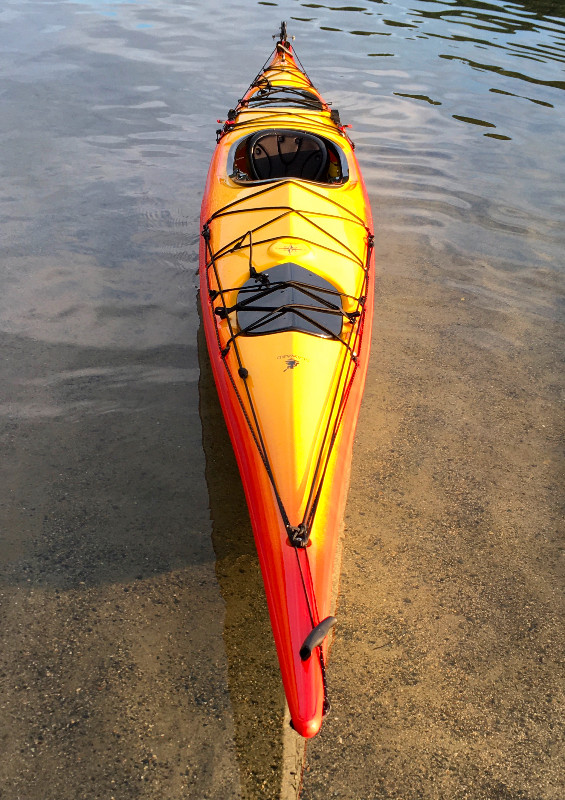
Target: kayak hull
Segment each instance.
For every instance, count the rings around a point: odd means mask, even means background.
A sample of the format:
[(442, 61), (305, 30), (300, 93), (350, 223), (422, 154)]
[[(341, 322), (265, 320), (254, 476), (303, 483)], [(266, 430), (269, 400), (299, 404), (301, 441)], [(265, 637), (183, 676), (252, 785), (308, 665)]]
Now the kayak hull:
[[(283, 683), (294, 729), (307, 738), (318, 733), (327, 707), (326, 667), (328, 638), (304, 661), (299, 654), (305, 639), (319, 623), (334, 612), (336, 555), (346, 502), (353, 440), (367, 369), (373, 306), (373, 273), (372, 222), (367, 196), (351, 143), (331, 117), (328, 107), (310, 115), (277, 106), (277, 130), (324, 131), (324, 139), (346, 157), (348, 181), (338, 184), (324, 184), (291, 176), (268, 180), (245, 181), (233, 176), (231, 163), (243, 135), (274, 128), (272, 116), (252, 111), (244, 104), (223, 129), (210, 167), (201, 214), (200, 287), (204, 330), (218, 394), (243, 483), (260, 564)], [(328, 336), (325, 319), (319, 330), (298, 330), (292, 326), (262, 333), (256, 322), (242, 330), (241, 321), (251, 302), (242, 298), (241, 288), (253, 277), (258, 289), (250, 300), (273, 289), (268, 277), (282, 266), (295, 275), (314, 275), (319, 284), (337, 287), (336, 292), (312, 295), (329, 316), (338, 314), (323, 307), (335, 304), (338, 291), (343, 322), (339, 335)], [(277, 48), (269, 65), (261, 74), (284, 85), (307, 85), (288, 47)], [(279, 298), (264, 316), (279, 317), (288, 306), (301, 325), (306, 303), (286, 303), (286, 298), (302, 290), (301, 280), (275, 282)], [(296, 544), (296, 531), (309, 540)]]

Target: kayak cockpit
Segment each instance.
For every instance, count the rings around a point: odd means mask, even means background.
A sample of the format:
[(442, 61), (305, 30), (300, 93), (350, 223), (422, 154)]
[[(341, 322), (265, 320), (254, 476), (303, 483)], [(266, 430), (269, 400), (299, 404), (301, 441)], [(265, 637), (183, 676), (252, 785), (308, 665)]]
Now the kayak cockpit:
[(292, 178), (324, 184), (344, 184), (348, 178), (347, 160), (344, 153), (335, 143), (324, 137), (309, 132), (292, 129), (263, 129), (245, 137), (234, 145), (228, 163), (233, 164), (233, 171), (230, 177), (239, 182), (261, 182)]

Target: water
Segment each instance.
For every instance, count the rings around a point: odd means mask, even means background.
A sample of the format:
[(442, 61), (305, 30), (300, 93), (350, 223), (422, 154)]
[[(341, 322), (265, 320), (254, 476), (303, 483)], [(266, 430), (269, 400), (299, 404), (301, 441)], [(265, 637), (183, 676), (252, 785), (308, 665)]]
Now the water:
[[(385, 555), (371, 557), (384, 570), (406, 513), (423, 520), (435, 503), (453, 528), (484, 506), (477, 535), (507, 530), (509, 574), (539, 592), (525, 576), (536, 553), (548, 594), (536, 594), (538, 609), (546, 608), (555, 585), (555, 508), (559, 477), (557, 449), (562, 382), (565, 137), (565, 4), (561, 2), (360, 2), (354, 5), (295, 2), (117, 0), (4, 0), (0, 9), (0, 212), (2, 224), (0, 294), (2, 458), (0, 555), (5, 703), (1, 728), (13, 731), (0, 772), (9, 798), (274, 797), (282, 780), (290, 788), (288, 739), (283, 740), (282, 698), (245, 506), (200, 338), (197, 293), (198, 215), (206, 171), (215, 143), (215, 129), (268, 56), (281, 19), (286, 19), (298, 52), (316, 86), (350, 124), (376, 217), (378, 280), (373, 366), (360, 430), (348, 524), (354, 534), (344, 557), (342, 642), (382, 614), (379, 598), (368, 601), (362, 528), (377, 524)], [(381, 761), (378, 726), (347, 686), (347, 674), (384, 675), (388, 664), (364, 663), (364, 643), (356, 640), (346, 663), (338, 641), (331, 671), (339, 708), (314, 746), (304, 779), (304, 798), (335, 786), (338, 797), (377, 797), (438, 796), (401, 758), (421, 740), (394, 739), (398, 760)], [(527, 751), (528, 780), (505, 744), (497, 745), (512, 764), (504, 778), (488, 763), (495, 784), (554, 798), (562, 791), (539, 751)], [(348, 714), (364, 722), (348, 750), (362, 761), (369, 746), (380, 778), (358, 776), (337, 743), (349, 733)], [(420, 566), (453, 546), (433, 531), (437, 518), (419, 539)], [(473, 464), (454, 503), (442, 453), (461, 467)], [(472, 750), (455, 785), (462, 787), (481, 760)], [(406, 779), (405, 795), (387, 785), (387, 770)], [(521, 513), (508, 528), (501, 522), (504, 503)], [(343, 761), (341, 784), (330, 765), (335, 751)], [(407, 561), (392, 571), (405, 578), (415, 566)], [(388, 579), (390, 597), (407, 590)], [(388, 517), (370, 505), (379, 494)], [(404, 500), (386, 501), (401, 484)], [(462, 797), (446, 782), (443, 796)], [(396, 621), (384, 636), (400, 636)], [(544, 535), (543, 546), (525, 536)]]

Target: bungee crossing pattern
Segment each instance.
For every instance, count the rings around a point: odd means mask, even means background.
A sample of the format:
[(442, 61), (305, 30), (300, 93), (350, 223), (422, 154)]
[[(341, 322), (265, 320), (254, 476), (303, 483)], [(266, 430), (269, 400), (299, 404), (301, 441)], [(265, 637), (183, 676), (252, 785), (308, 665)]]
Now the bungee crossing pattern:
[[(373, 240), (373, 235), (363, 220), (336, 200), (302, 183), (288, 180), (273, 183), (230, 203), (216, 211), (204, 224), (202, 234), (206, 244), (207, 259), (205, 267), (209, 302), (214, 312), (216, 340), (227, 375), (269, 479), (289, 541), (294, 550), (312, 629), (328, 625), (330, 618), (320, 621), (315, 597), (307, 547), (331, 456), (357, 369), (357, 355), (362, 340), (364, 325), (364, 310)], [(281, 317), (290, 311), (313, 325), (316, 335), (340, 342), (343, 350), (326, 426), (318, 453), (303, 517), (298, 526), (291, 523), (277, 485), (248, 383), (249, 372), (242, 359), (238, 344), (239, 336), (270, 335), (262, 331), (272, 319)], [(347, 258), (363, 272), (360, 294), (355, 296), (298, 281), (271, 281), (268, 271), (258, 271), (254, 263), (254, 249), (276, 242), (280, 237), (272, 230), (276, 223), (292, 215), (306, 222), (316, 234), (315, 248)], [(279, 192), (283, 185), (298, 185), (300, 190), (330, 201), (332, 212), (315, 212), (284, 205), (269, 205), (270, 196)], [(256, 214), (258, 209), (268, 213), (268, 218), (231, 241), (214, 243), (215, 223), (230, 215)], [(248, 251), (249, 278), (254, 280), (251, 286), (225, 286), (221, 276), (221, 260), (241, 250)], [(328, 228), (338, 219), (363, 228), (366, 242), (365, 253), (361, 256), (331, 233)], [(299, 291), (308, 302), (268, 305), (269, 298), (289, 287)], [(240, 328), (234, 320), (234, 312), (258, 308), (260, 313), (254, 324)], [(318, 319), (325, 313), (348, 322), (346, 333), (336, 333)], [(329, 710), (325, 663), (322, 648), (317, 646), (324, 690), (324, 714)], [(291, 240), (313, 244), (313, 240), (298, 236), (285, 235), (285, 241)], [(224, 320), (230, 335), (224, 341), (219, 328)], [(236, 304), (228, 301), (238, 292)]]
[[(288, 72), (287, 67), (271, 66), (267, 67), (272, 57), (278, 51), (289, 52), (280, 40), (275, 49), (234, 109), (229, 109), (226, 121), (217, 119), (224, 126), (216, 131), (218, 142), (224, 135), (237, 129), (243, 133), (269, 127), (277, 127), (282, 119), (287, 118), (290, 110), (295, 124), (299, 121), (315, 129), (320, 136), (330, 131), (335, 133), (336, 128), (349, 142), (354, 149), (355, 145), (345, 133), (349, 125), (341, 125), (339, 111), (330, 108), (331, 104), (326, 102), (319, 94), (308, 76), (295, 51), (292, 51), (292, 57), (299, 64), (301, 71), (293, 70), (293, 78), (298, 84), (291, 86), (273, 83), (278, 78), (286, 79)], [(314, 113), (297, 113), (297, 107)], [(320, 111), (327, 112), (328, 116), (321, 116)], [(269, 77), (265, 76), (265, 71), (269, 72)]]
[[(214, 222), (227, 215), (257, 212), (259, 206), (245, 207), (250, 201), (276, 191), (283, 184), (296, 184), (296, 181), (280, 181), (233, 202), (215, 212), (203, 226), (202, 234), (206, 242), (208, 258), (206, 265), (208, 298), (214, 309), (217, 342), (223, 362), (272, 485), (290, 541), (294, 546), (303, 547), (307, 545), (328, 464), (357, 367), (357, 353), (362, 339), (369, 261), (373, 243), (373, 235), (362, 220), (337, 201), (330, 199), (337, 212), (333, 215), (301, 210), (286, 206), (260, 206), (261, 211), (269, 211), (273, 215), (267, 221), (247, 231), (241, 236), (214, 249), (212, 242)], [(325, 337), (339, 341), (344, 349), (329, 416), (330, 422), (326, 428), (316, 464), (303, 519), (298, 526), (291, 525), (276, 484), (254, 406), (252, 395), (247, 384), (248, 372), (242, 361), (237, 342), (239, 336), (261, 334), (261, 328), (269, 320), (290, 310), (309, 321)], [(267, 235), (269, 227), (288, 215), (296, 215), (307, 222), (328, 239), (327, 246), (316, 241), (316, 247), (347, 257), (364, 271), (361, 294), (355, 298), (336, 290), (332, 293), (341, 300), (353, 301), (355, 308), (349, 312), (320, 292), (319, 287), (298, 282), (270, 282), (267, 272), (259, 272), (253, 264), (253, 248), (275, 242), (281, 237)], [(249, 275), (257, 281), (257, 290), (246, 289), (247, 298), (235, 304), (228, 304), (227, 297), (240, 287), (224, 286), (220, 275), (219, 264), (222, 258), (245, 249), (249, 252)], [(248, 328), (235, 328), (232, 312), (246, 308), (254, 308), (252, 304), (287, 286), (293, 286), (317, 302), (316, 306), (305, 303), (280, 306), (262, 306), (265, 315)], [(364, 227), (366, 233), (366, 251), (363, 259), (349, 247), (341, 242), (314, 218), (324, 217), (328, 224), (333, 219), (345, 220)], [(345, 336), (336, 334), (311, 316), (313, 311), (317, 313), (339, 314), (351, 324)], [(220, 319), (227, 322), (230, 337), (222, 344), (219, 326)], [(232, 348), (234, 352), (239, 385), (227, 358)], [(312, 242), (301, 237), (285, 235), (285, 239)], [(300, 189), (317, 194), (314, 189), (300, 185)], [(215, 288), (210, 283), (210, 270), (214, 276)]]

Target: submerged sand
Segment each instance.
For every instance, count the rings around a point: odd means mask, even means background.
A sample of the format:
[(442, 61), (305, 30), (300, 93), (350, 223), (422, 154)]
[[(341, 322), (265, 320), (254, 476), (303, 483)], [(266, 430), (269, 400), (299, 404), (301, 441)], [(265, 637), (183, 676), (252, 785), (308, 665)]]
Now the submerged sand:
[[(379, 273), (371, 365), (357, 436), (346, 522), (336, 635), (327, 676), (333, 708), (319, 736), (304, 748), (285, 725), (282, 693), (246, 509), (206, 363), (201, 357), (200, 388), (191, 377), (198, 364), (197, 348), (157, 350), (144, 356), (152, 369), (157, 364), (179, 372), (178, 382), (115, 385), (116, 408), (89, 415), (81, 404), (109, 394), (103, 377), (87, 371), (109, 355), (3, 336), (4, 380), (12, 394), (3, 434), (1, 632), (0, 797), (6, 800), (158, 800), (298, 797), (313, 800), (335, 797), (347, 800), (560, 800), (565, 792), (563, 741), (563, 606), (559, 500), (563, 497), (562, 444), (563, 326), (551, 299), (562, 291), (554, 271), (539, 269), (517, 274), (496, 263), (471, 262), (430, 241), (405, 235), (377, 241)], [(39, 367), (76, 376), (55, 386), (33, 381)], [(113, 370), (126, 369), (134, 354), (115, 352)]]
[[(346, 527), (337, 636), (331, 657), (330, 686), (334, 709), (320, 737), (308, 747), (302, 800), (328, 796), (353, 799), (558, 800), (565, 792), (563, 737), (564, 666), (562, 537), (563, 459), (562, 373), (563, 325), (547, 297), (560, 294), (555, 274), (546, 269), (516, 276), (498, 264), (474, 263), (426, 243), (404, 239), (381, 244), (379, 263), (389, 265), (380, 275), (370, 376), (358, 431)], [(529, 298), (514, 302), (526, 282)]]

